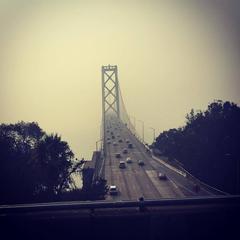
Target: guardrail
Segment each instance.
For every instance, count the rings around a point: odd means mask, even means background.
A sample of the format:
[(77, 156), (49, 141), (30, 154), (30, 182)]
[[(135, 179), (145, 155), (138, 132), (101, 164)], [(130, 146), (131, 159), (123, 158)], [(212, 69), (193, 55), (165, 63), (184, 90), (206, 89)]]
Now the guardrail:
[(145, 207), (181, 206), (196, 205), (221, 204), (232, 204), (236, 205), (240, 207), (240, 195), (231, 196), (230, 196), (194, 197), (189, 198), (175, 199), (147, 200), (133, 201), (125, 201), (109, 202), (105, 201), (85, 202), (76, 201), (72, 202), (62, 202), (42, 203), (28, 204), (6, 205), (0, 205), (0, 217), (9, 214), (14, 213), (35, 212), (53, 210), (66, 210), (83, 209), (87, 209), (91, 210), (98, 209), (125, 208), (140, 207), (138, 208)]
[(101, 164), (99, 172), (99, 176), (100, 178), (104, 178), (105, 177), (105, 173), (104, 169), (105, 165), (105, 158), (103, 148), (102, 146), (100, 157)]
[(179, 174), (187, 178), (201, 187), (205, 188), (206, 190), (210, 191), (215, 194), (227, 195), (231, 195), (230, 194), (220, 190), (216, 188), (211, 186), (200, 180), (194, 176), (189, 172), (181, 166), (179, 164), (177, 169), (176, 167), (175, 167), (168, 163), (167, 163), (163, 160), (159, 159), (159, 157), (155, 155), (153, 151), (151, 151), (152, 153), (152, 157), (154, 157), (158, 159), (167, 167), (173, 170)]

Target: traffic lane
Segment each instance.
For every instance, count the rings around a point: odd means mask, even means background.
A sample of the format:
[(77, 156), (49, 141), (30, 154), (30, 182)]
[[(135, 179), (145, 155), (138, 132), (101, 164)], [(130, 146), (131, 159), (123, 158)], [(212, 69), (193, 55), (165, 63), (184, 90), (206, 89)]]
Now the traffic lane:
[[(138, 169), (134, 169), (134, 175), (137, 180), (138, 181), (132, 184), (135, 185), (142, 185), (140, 193), (138, 188), (138, 195), (146, 196), (144, 197), (147, 198), (151, 199), (156, 198), (160, 198), (163, 194), (164, 196), (165, 197), (174, 197), (177, 195), (174, 191), (170, 190), (173, 188), (168, 183), (167, 186), (163, 192), (164, 187), (161, 192), (160, 194), (158, 187), (159, 183), (157, 184), (154, 176), (154, 179), (150, 179), (151, 177), (144, 171), (147, 170), (153, 170), (152, 166), (146, 161), (144, 167), (139, 167), (138, 165)], [(143, 161), (145, 157), (141, 151), (136, 152), (136, 150), (133, 151), (129, 150), (132, 154), (132, 158), (135, 159), (143, 159)], [(121, 138), (123, 138), (124, 142), (122, 148), (126, 147), (128, 146), (124, 146), (124, 145), (126, 138), (131, 138), (133, 137), (129, 135), (127, 130), (123, 132), (125, 134), (121, 134)], [(134, 181), (132, 177), (130, 177), (128, 181)], [(121, 149), (118, 148), (118, 149), (119, 153)], [(139, 149), (142, 146), (138, 146)], [(167, 192), (166, 189), (169, 188)], [(136, 193), (134, 195), (136, 198)], [(117, 134), (119, 133), (115, 133), (115, 135)], [(117, 148), (115, 148), (115, 152), (116, 150)], [(140, 168), (141, 171), (139, 171)]]
[(196, 196), (200, 194), (194, 191), (194, 185), (193, 183), (188, 181), (184, 176), (182, 176), (175, 172), (169, 169), (160, 163), (159, 163), (152, 159), (153, 160), (149, 160), (153, 163), (151, 164), (156, 164), (158, 167), (158, 171), (166, 174), (168, 178), (169, 179), (175, 184), (183, 191), (186, 196)]
[[(134, 174), (138, 179), (138, 185), (139, 183), (142, 187), (142, 195), (146, 198), (150, 199), (154, 199), (164, 197), (175, 197), (178, 195), (172, 190), (167, 191), (163, 189), (161, 190), (159, 187), (160, 183), (156, 181), (156, 175), (156, 171), (148, 161), (144, 161), (146, 165), (142, 166), (138, 166), (138, 160), (145, 160), (144, 155), (143, 157), (142, 151), (135, 146), (133, 149), (128, 149), (132, 159), (133, 161), (132, 166)], [(131, 139), (128, 133), (126, 131), (125, 136), (126, 138), (127, 136), (130, 140)], [(167, 186), (169, 188), (173, 187), (168, 183), (169, 184), (162, 184)], [(155, 172), (154, 178), (152, 174), (148, 174), (148, 172)]]
[[(194, 187), (194, 183), (190, 181), (182, 176), (166, 167), (162, 164), (158, 162), (157, 161), (158, 167), (155, 169), (160, 169), (160, 171), (165, 172), (169, 177), (170, 175), (170, 180), (176, 185), (177, 185), (183, 189), (185, 193), (189, 196), (190, 195), (208, 195), (211, 194), (203, 190), (200, 190), (199, 193), (197, 193), (193, 192)], [(144, 158), (149, 158), (149, 156), (146, 156), (145, 149), (145, 148), (132, 134), (125, 126), (121, 131), (121, 133), (125, 133), (120, 137), (124, 138), (123, 141), (127, 138), (135, 139), (133, 140), (136, 145), (142, 149), (143, 149), (142, 152), (144, 154)], [(151, 162), (149, 163), (153, 164), (153, 162)], [(150, 161), (153, 159), (151, 157), (151, 159)]]
[(137, 182), (136, 178), (133, 174), (133, 172), (131, 166), (127, 165), (127, 168), (122, 170), (124, 175), (125, 175), (127, 181), (131, 191), (131, 200), (138, 200), (142, 195), (142, 191), (139, 184)]
[[(211, 195), (213, 194), (201, 188), (199, 192), (195, 192), (194, 189), (195, 189), (195, 185), (194, 182), (193, 182), (176, 172), (170, 169), (161, 163), (159, 162), (156, 163), (160, 166), (159, 167), (159, 170), (168, 175), (166, 176), (169, 176), (172, 182), (177, 185), (182, 189), (187, 196), (200, 196)], [(154, 159), (145, 152), (147, 151), (143, 151), (143, 153), (148, 160), (152, 163), (157, 161)], [(135, 142), (138, 146), (141, 146), (141, 144), (143, 149), (144, 147), (141, 142), (140, 144), (136, 139)]]
[[(145, 164), (145, 165), (141, 167), (137, 165), (137, 168), (135, 173), (142, 185), (145, 186), (144, 192), (143, 190), (145, 196), (150, 199), (156, 198), (167, 197), (175, 197), (179, 194), (174, 193), (176, 192), (172, 190), (173, 185), (172, 187), (171, 184), (167, 183), (159, 183), (159, 179), (155, 177), (157, 175), (156, 171), (151, 164), (147, 161), (146, 161), (141, 149), (134, 143), (136, 142), (133, 143), (132, 136), (129, 135), (127, 131), (126, 130), (125, 135), (125, 136), (130, 139), (132, 143), (135, 145), (134, 148), (130, 150), (133, 156), (134, 161), (137, 163), (138, 160), (143, 160)], [(142, 171), (138, 172), (139, 167)], [(149, 174), (150, 172), (153, 173), (153, 172), (156, 174)], [(172, 188), (171, 189), (168, 190), (168, 188)]]
[[(118, 189), (119, 193), (118, 195), (109, 195), (107, 196), (107, 200), (119, 200), (123, 199), (126, 200), (130, 199), (130, 198), (127, 187), (121, 172), (119, 171), (119, 167), (117, 163), (113, 161), (112, 166), (111, 164), (111, 169), (108, 169), (111, 171), (112, 177), (111, 179), (106, 179), (109, 186), (110, 185), (116, 185)], [(108, 159), (112, 158), (113, 160), (113, 156), (110, 154), (109, 153)]]
[[(135, 169), (127, 166), (127, 169), (119, 169), (118, 171), (122, 173), (123, 174), (123, 178), (117, 180), (123, 182), (124, 179), (127, 178), (125, 186), (126, 189), (128, 183), (131, 187), (129, 197), (131, 199), (135, 199), (141, 196), (143, 196), (146, 198), (151, 199), (155, 199), (161, 197), (161, 196), (158, 192), (155, 187), (150, 180), (144, 170), (144, 168), (147, 166), (141, 167), (135, 162), (136, 163), (132, 165), (136, 165), (138, 167)], [(129, 154), (122, 154), (122, 158), (124, 158), (124, 161), (127, 156), (131, 156), (133, 159), (137, 159), (140, 157), (136, 157), (136, 154), (128, 149)], [(121, 152), (123, 148), (127, 147), (124, 142), (123, 144), (116, 146), (115, 147), (113, 151), (116, 152), (116, 151)], [(121, 137), (126, 138), (127, 134), (122, 134)], [(120, 187), (120, 191), (122, 190), (123, 186), (119, 183)], [(113, 159), (114, 158), (115, 159), (113, 155), (114, 155), (112, 151), (111, 154)], [(127, 195), (123, 194), (122, 196), (123, 198)], [(124, 190), (121, 192), (125, 192)], [(131, 175), (130, 173), (131, 170)]]
[[(178, 194), (171, 190), (172, 188), (173, 187), (168, 184), (160, 191), (164, 193), (160, 193), (159, 188), (159, 183), (156, 183), (156, 181), (155, 176), (150, 175), (146, 174), (145, 170), (150, 170), (154, 171), (150, 163), (149, 165), (148, 162), (145, 162), (145, 166), (140, 168), (140, 169), (144, 171), (139, 171), (139, 166), (138, 165), (138, 169), (134, 169), (134, 175), (137, 180), (138, 178), (138, 181), (131, 186), (137, 185), (141, 185), (141, 192), (139, 188), (138, 190), (138, 194), (150, 199), (154, 198), (158, 198), (162, 196), (167, 197), (174, 197)], [(131, 153), (131, 157), (134, 159), (140, 159), (144, 160), (145, 156), (144, 157), (141, 151), (138, 152), (129, 150)], [(128, 146), (124, 146), (124, 145), (126, 138), (131, 138), (133, 137), (128, 134), (127, 130), (122, 134), (121, 135), (121, 139), (122, 137), (124, 141), (122, 149)], [(132, 177), (131, 179), (130, 177), (128, 181), (132, 181)], [(162, 190), (165, 188), (165, 191)], [(166, 190), (170, 188), (170, 190)], [(136, 196), (136, 192), (134, 195)], [(115, 135), (117, 134), (116, 132)], [(165, 185), (167, 184), (162, 184)]]
[(115, 146), (113, 144), (113, 140), (112, 143), (108, 145), (109, 150), (108, 153), (107, 160), (111, 159), (112, 163), (112, 166), (111, 164), (113, 175), (114, 181), (109, 182), (110, 184), (108, 185), (116, 185), (119, 191), (119, 192), (118, 196), (108, 196), (107, 199), (112, 199), (116, 200), (118, 199), (127, 200), (131, 199), (136, 200), (136, 199), (139, 194), (134, 189), (129, 189), (129, 186), (133, 186), (137, 185), (133, 182), (133, 176), (125, 171), (127, 169), (120, 169), (119, 166), (119, 162), (124, 158), (122, 154), (122, 157), (118, 159), (115, 155), (116, 153), (120, 153), (121, 155), (122, 149), (122, 145), (123, 144), (119, 143)]
[[(134, 142), (135, 146), (136, 149), (139, 150), (140, 157), (139, 155), (138, 158), (145, 159), (146, 165), (150, 168), (147, 170), (152, 170), (153, 172), (149, 171), (149, 177), (150, 177), (152, 182), (154, 183), (156, 188), (160, 191), (161, 195), (165, 197), (183, 197), (184, 195), (177, 185), (172, 181), (169, 182), (169, 181), (163, 184), (162, 183), (158, 184), (156, 180), (156, 176), (158, 173), (159, 169), (159, 165), (153, 165), (151, 161), (152, 158), (145, 152), (145, 146), (144, 148), (142, 144), (139, 144), (135, 137), (130, 133), (128, 133), (128, 135), (131, 139), (132, 142)], [(153, 176), (153, 173), (155, 170), (155, 174)], [(164, 188), (159, 187), (160, 185)]]
[(183, 197), (184, 195), (178, 188), (177, 186), (170, 181), (161, 181), (158, 177), (158, 166), (156, 167), (153, 166), (149, 160), (146, 160), (146, 158), (142, 152), (138, 151), (136, 153), (136, 150), (140, 150), (136, 148), (135, 153), (135, 155), (137, 159), (141, 159), (145, 160), (145, 166), (142, 167), (143, 171), (144, 170), (147, 175), (147, 177), (151, 182), (154, 186), (158, 193), (158, 197), (172, 198), (177, 197)]
[(212, 193), (204, 189), (200, 189), (200, 190), (196, 192), (195, 187), (195, 183), (178, 173), (170, 169), (160, 162), (152, 158), (151, 159), (152, 164), (155, 164), (159, 165), (159, 168), (161, 172), (166, 173), (169, 178), (182, 189), (187, 196), (206, 196), (213, 195)]
[[(184, 195), (190, 196), (199, 195), (193, 191), (194, 187), (194, 183), (193, 183), (188, 180), (183, 176), (179, 174), (168, 168), (159, 162), (158, 162), (155, 160), (144, 151), (143, 150), (143, 154), (145, 158), (146, 159), (153, 165), (155, 166), (156, 171), (161, 172), (166, 174), (168, 178), (173, 184), (175, 186), (182, 190), (184, 189)], [(137, 145), (140, 145), (138, 144), (140, 143), (136, 142)]]
[(121, 171), (123, 175), (123, 181), (125, 177), (126, 179), (127, 177), (127, 183), (130, 187), (130, 197), (131, 199), (135, 199), (140, 197), (143, 196), (146, 198), (151, 199), (155, 199), (160, 197), (160, 195), (152, 184), (150, 180), (144, 171), (145, 166), (142, 167), (138, 165), (136, 160), (134, 159), (138, 159), (138, 157), (136, 157), (136, 153), (133, 152), (128, 149), (128, 153), (126, 154), (122, 154), (122, 158), (125, 160), (129, 155), (134, 161), (131, 165), (126, 163), (126, 169), (119, 169), (120, 173)]
[(147, 170), (146, 172), (153, 183), (161, 194), (163, 198), (169, 198), (184, 197), (184, 194), (179, 190), (177, 186), (174, 186), (176, 188), (173, 188), (173, 185), (172, 182), (169, 181), (169, 179), (164, 180), (160, 180), (156, 171), (154, 170)]

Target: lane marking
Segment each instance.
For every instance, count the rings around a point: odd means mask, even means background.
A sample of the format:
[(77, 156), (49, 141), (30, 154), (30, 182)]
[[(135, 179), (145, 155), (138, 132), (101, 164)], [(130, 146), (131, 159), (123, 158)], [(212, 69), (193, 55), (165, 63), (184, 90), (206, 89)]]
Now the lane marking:
[(178, 169), (177, 169), (174, 167), (166, 163), (162, 160), (154, 156), (152, 156), (152, 158), (165, 166), (181, 175), (185, 177), (186, 177), (186, 173), (183, 172)]
[(196, 193), (183, 185), (179, 183), (178, 182), (179, 188), (174, 181), (170, 178), (168, 177), (171, 182), (175, 185), (176, 185), (176, 186), (180, 191), (179, 187), (183, 188), (187, 191), (194, 195), (196, 195)]

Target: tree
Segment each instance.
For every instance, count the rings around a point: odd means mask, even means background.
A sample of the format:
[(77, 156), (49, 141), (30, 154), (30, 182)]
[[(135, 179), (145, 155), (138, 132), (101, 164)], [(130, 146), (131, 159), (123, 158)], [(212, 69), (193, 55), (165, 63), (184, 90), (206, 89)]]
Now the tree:
[(217, 100), (209, 104), (207, 110), (204, 112), (191, 110), (189, 114), (186, 117), (186, 124), (183, 128), (166, 130), (158, 136), (153, 146), (163, 153), (166, 156), (177, 159), (179, 161), (184, 164), (184, 167), (197, 177), (211, 185), (219, 188), (230, 193), (240, 193), (239, 175), (240, 171), (239, 156), (240, 142), (239, 144), (240, 134), (240, 108), (234, 103)]
[(107, 182), (105, 179), (101, 178), (100, 178), (97, 180), (90, 186), (89, 187), (82, 190), (84, 200), (101, 200), (105, 199), (105, 195), (106, 195), (108, 191)]
[(61, 140), (61, 136), (60, 138), (56, 133), (55, 135), (51, 134), (52, 135), (47, 135), (42, 138), (38, 143), (36, 147), (36, 157), (32, 159), (35, 166), (38, 166), (39, 176), (39, 180), (38, 188), (50, 194), (56, 194), (60, 192), (67, 187), (70, 181), (69, 171), (71, 171), (72, 165), (72, 160), (74, 156), (67, 143)]
[(54, 199), (55, 196), (68, 188), (71, 182), (70, 174), (73, 170), (76, 170), (76, 165), (73, 164), (73, 159), (74, 155), (67, 143), (61, 140), (61, 137), (56, 134), (47, 135), (35, 122), (30, 123), (20, 122), (16, 124), (0, 124), (0, 201), (3, 203), (24, 202), (37, 201), (42, 198), (49, 199)]

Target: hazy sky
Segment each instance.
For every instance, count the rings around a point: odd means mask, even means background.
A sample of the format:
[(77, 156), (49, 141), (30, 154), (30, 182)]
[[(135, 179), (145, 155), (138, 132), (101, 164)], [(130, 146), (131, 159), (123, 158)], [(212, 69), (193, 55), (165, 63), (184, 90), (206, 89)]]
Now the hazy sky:
[[(238, 18), (234, 1), (193, 1), (176, 0), (116, 1), (83, 1), (79, 0), (51, 1), (22, 1), (0, 0), (0, 119), (0, 123), (14, 123), (21, 120), (38, 122), (41, 128), (49, 133), (54, 132), (59, 133), (70, 145), (76, 156), (90, 159), (100, 132), (101, 116), (101, 66), (110, 64), (118, 66), (120, 84), (125, 104), (130, 115), (145, 122), (146, 130), (145, 134), (148, 141), (152, 140), (152, 131), (148, 127), (154, 127), (158, 133), (163, 130), (184, 125), (185, 117), (191, 108), (204, 110), (209, 102), (215, 99), (230, 100), (240, 104), (239, 91), (239, 46)], [(142, 126), (138, 123), (138, 129)]]

